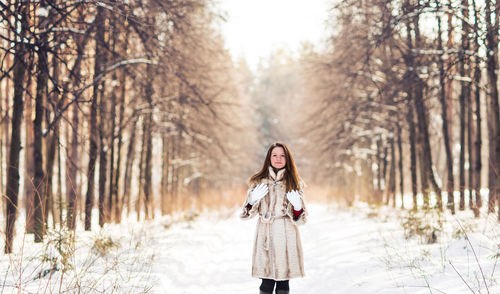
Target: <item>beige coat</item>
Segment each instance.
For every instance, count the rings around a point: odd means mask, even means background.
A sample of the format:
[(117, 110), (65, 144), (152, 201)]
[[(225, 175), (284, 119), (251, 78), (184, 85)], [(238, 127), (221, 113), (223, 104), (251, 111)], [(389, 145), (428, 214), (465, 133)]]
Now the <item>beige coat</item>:
[(260, 183), (255, 183), (249, 187), (241, 216), (242, 219), (249, 219), (258, 214), (259, 218), (257, 222), (252, 261), (252, 276), (258, 278), (264, 278), (276, 280), (288, 280), (294, 278), (305, 276), (303, 261), (303, 252), (298, 227), (306, 222), (307, 210), (304, 204), (304, 197), (302, 185), (299, 194), (301, 195), (304, 212), (294, 221), (293, 207), (286, 197), (286, 188), (282, 180), (285, 169), (280, 169), (276, 175), (270, 166), (269, 171), (270, 177), (261, 181), (268, 184), (269, 193), (249, 209), (247, 208), (250, 198), (250, 192)]

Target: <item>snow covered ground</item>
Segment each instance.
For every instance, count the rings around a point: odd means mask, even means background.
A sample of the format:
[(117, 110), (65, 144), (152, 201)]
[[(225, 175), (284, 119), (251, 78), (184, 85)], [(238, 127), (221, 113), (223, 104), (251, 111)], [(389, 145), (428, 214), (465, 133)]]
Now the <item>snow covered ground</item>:
[[(131, 220), (118, 225), (110, 225), (97, 232), (78, 231), (74, 255), (68, 258), (68, 267), (61, 284), (61, 253), (64, 249), (57, 251), (54, 241), (50, 246), (34, 244), (27, 234), (22, 251), (22, 235), (16, 239), (16, 254), (0, 256), (0, 293), (18, 293), (19, 286), (24, 290), (20, 293), (77, 293), (79, 288), (82, 293), (150, 293), (193, 294), (197, 293), (232, 294), (256, 294), (261, 281), (250, 277), (251, 258), (256, 219), (245, 221), (239, 219), (239, 209), (235, 209), (219, 212), (203, 213), (189, 221), (174, 222), (167, 218), (138, 223)], [(305, 258), (306, 278), (290, 280), (291, 293), (385, 293), (500, 293), (500, 269), (496, 269), (500, 253), (500, 227), (494, 215), (474, 219), (471, 212), (465, 212), (456, 217), (446, 214), (442, 217), (410, 218), (407, 212), (384, 207), (374, 211), (362, 204), (347, 210), (316, 203), (308, 203), (309, 222), (300, 228)], [(438, 228), (436, 221), (441, 220), (443, 230), (435, 232), (437, 243), (427, 244), (425, 237), (417, 235), (405, 240), (413, 227), (427, 231)], [(49, 263), (41, 261), (44, 255), (49, 258), (58, 258), (58, 270), (50, 271)], [(403, 221), (414, 225), (403, 227)], [(37, 279), (40, 272), (46, 276)]]

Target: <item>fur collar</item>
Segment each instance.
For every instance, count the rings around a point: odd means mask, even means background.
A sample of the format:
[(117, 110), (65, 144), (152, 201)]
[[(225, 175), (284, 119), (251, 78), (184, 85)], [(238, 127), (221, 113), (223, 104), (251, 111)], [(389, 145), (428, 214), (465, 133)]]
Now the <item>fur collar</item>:
[(283, 179), (283, 176), (286, 170), (286, 168), (283, 168), (278, 171), (277, 174), (274, 171), (272, 166), (269, 166), (269, 174), (270, 178), (274, 181), (279, 181)]

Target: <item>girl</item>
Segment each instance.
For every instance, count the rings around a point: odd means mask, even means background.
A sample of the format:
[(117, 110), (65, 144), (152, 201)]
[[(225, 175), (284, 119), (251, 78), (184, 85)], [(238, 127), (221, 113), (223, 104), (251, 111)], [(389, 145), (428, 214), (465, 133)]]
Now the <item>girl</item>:
[(252, 261), (252, 277), (261, 278), (260, 294), (272, 294), (276, 283), (276, 294), (289, 294), (288, 280), (293, 278), (304, 277), (303, 253), (299, 233), (297, 226), (305, 223), (307, 214), (304, 202), (303, 184), (300, 179), (292, 156), (286, 144), (276, 142), (269, 147), (262, 169), (250, 178), (249, 187), (241, 216), (242, 219), (249, 219), (258, 214), (259, 218), (257, 224)]

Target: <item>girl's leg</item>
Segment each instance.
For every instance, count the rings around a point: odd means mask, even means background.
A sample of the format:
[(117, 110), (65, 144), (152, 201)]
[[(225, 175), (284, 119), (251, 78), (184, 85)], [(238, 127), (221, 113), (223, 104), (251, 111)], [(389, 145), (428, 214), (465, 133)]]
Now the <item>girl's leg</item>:
[(276, 291), (281, 290), (285, 290), (289, 291), (289, 280), (284, 280), (286, 281), (276, 281)]
[(272, 293), (274, 289), (275, 283), (275, 281), (271, 279), (262, 279), (262, 283), (260, 287), (260, 290), (266, 293)]

